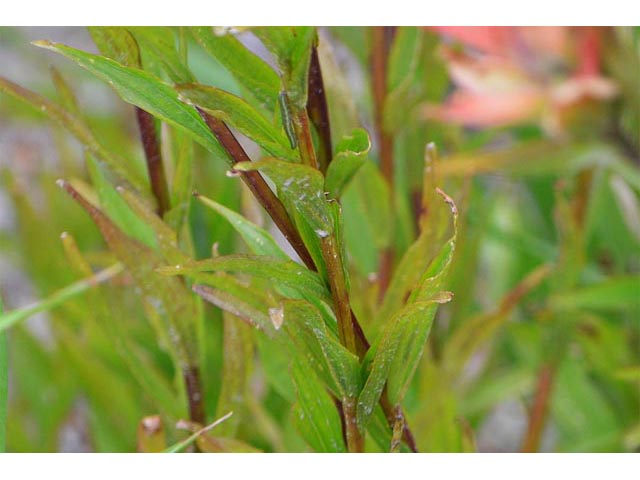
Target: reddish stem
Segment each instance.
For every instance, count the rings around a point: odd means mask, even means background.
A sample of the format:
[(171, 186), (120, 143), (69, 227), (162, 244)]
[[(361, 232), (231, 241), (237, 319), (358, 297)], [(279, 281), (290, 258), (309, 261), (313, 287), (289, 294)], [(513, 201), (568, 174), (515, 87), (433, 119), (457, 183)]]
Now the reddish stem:
[(525, 453), (529, 453), (538, 452), (542, 435), (546, 421), (547, 414), (556, 370), (554, 365), (549, 363), (542, 366), (538, 376), (536, 391), (531, 409), (529, 415), (529, 423), (521, 451)]
[(151, 188), (153, 194), (157, 202), (157, 212), (160, 217), (170, 208), (170, 199), (167, 181), (161, 153), (160, 144), (156, 131), (154, 118), (151, 114), (136, 106), (136, 115), (144, 151)]

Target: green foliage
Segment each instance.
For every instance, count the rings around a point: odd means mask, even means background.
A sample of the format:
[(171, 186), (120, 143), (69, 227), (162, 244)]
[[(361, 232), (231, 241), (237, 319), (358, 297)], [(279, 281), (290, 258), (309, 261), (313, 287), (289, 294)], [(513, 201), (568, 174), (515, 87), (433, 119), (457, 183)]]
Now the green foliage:
[[(263, 27), (240, 30), (205, 27), (90, 27), (89, 33), (100, 55), (50, 41), (33, 42), (68, 59), (50, 70), (52, 87), (38, 81), (26, 88), (0, 77), (0, 116), (9, 129), (52, 129), (50, 151), (28, 154), (33, 146), (12, 147), (0, 167), (0, 209), (6, 195), (14, 223), (0, 235), (4, 311), (0, 311), (0, 451), (56, 451), (67, 447), (61, 439), (69, 429), (81, 430), (84, 449), (101, 451), (316, 452), (476, 451), (494, 447), (483, 440), (502, 404), (513, 401), (526, 413), (527, 436), (509, 449), (569, 451), (635, 451), (640, 447), (638, 317), (640, 313), (640, 174), (632, 131), (637, 127), (637, 72), (629, 68), (639, 49), (628, 29), (615, 29), (607, 55), (610, 74), (620, 87), (614, 104), (599, 103), (601, 120), (567, 130), (561, 142), (532, 125), (468, 130), (436, 121), (426, 113), (447, 94), (448, 76), (440, 52), (441, 39), (427, 29), (380, 27), (385, 48), (371, 48), (372, 28)], [(82, 81), (93, 91), (110, 85), (120, 99), (109, 112), (87, 107)], [(373, 95), (371, 61), (382, 60), (385, 90)], [(150, 130), (140, 127), (127, 103), (153, 116)], [(166, 209), (157, 197), (159, 165), (166, 174)], [(387, 138), (393, 174), (383, 168), (381, 133)], [(25, 303), (15, 282), (28, 284), (35, 300)], [(321, 66), (323, 89), (310, 69), (316, 54)], [(540, 439), (545, 428), (554, 432), (552, 445)], [(28, 43), (12, 39), (21, 55)], [(327, 124), (317, 116), (327, 104)], [(38, 156), (54, 159), (50, 164), (37, 164)], [(150, 144), (160, 153), (148, 159)]]

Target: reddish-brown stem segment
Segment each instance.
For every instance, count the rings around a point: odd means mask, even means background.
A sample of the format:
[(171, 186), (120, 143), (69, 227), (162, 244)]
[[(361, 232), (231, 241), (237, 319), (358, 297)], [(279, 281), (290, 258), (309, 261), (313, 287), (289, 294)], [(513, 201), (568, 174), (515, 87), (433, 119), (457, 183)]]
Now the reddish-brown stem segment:
[(193, 366), (183, 370), (183, 376), (187, 392), (187, 397), (189, 408), (190, 420), (197, 423), (204, 425), (206, 422), (201, 384), (200, 373), (198, 366)]
[(318, 134), (319, 141), (317, 155), (318, 165), (320, 170), (325, 173), (332, 158), (332, 142), (328, 108), (317, 47), (315, 45), (312, 49), (309, 71), (307, 113)]
[(556, 370), (554, 364), (548, 363), (542, 366), (538, 376), (538, 380), (532, 406), (529, 413), (529, 423), (521, 451), (524, 453), (531, 453), (538, 452), (543, 431), (545, 426), (549, 402), (551, 395)]
[(374, 110), (374, 119), (376, 135), (379, 143), (381, 171), (392, 188), (393, 184), (393, 143), (392, 138), (386, 131), (384, 127), (384, 108), (387, 92), (387, 67), (390, 50), (395, 31), (395, 27), (372, 27), (372, 34), (371, 70)]
[(167, 181), (161, 153), (160, 144), (156, 131), (154, 118), (151, 114), (136, 106), (136, 115), (144, 151), (149, 178), (152, 192), (157, 202), (157, 212), (160, 217), (170, 209), (170, 199)]
[[(316, 270), (314, 262), (298, 232), (281, 202), (273, 192), (259, 172), (253, 171), (239, 172), (243, 181), (272, 219), (307, 267), (312, 270)], [(225, 148), (234, 164), (250, 160), (244, 149), (224, 122), (208, 114), (202, 110), (198, 109), (200, 114), (223, 147)]]
[(341, 343), (346, 346), (348, 350), (357, 355), (358, 351), (356, 337), (351, 309), (347, 290), (342, 261), (334, 233), (321, 239), (321, 246), (323, 258), (327, 268), (330, 289), (334, 302), (334, 308), (338, 322), (338, 329)]
[[(393, 138), (387, 131), (384, 124), (385, 114), (385, 105), (387, 93), (387, 80), (388, 60), (395, 31), (395, 27), (372, 27), (371, 73), (374, 113), (374, 126), (378, 143), (381, 172), (387, 181), (393, 200), (393, 187), (394, 183), (393, 170)], [(388, 247), (381, 252), (378, 279), (378, 300), (382, 300), (390, 282), (394, 258), (394, 252), (392, 247)]]
[(298, 143), (298, 147), (302, 163), (310, 166), (313, 168), (318, 169), (318, 162), (313, 144), (313, 141), (309, 124), (309, 118), (306, 109), (302, 109), (293, 111), (292, 120)]

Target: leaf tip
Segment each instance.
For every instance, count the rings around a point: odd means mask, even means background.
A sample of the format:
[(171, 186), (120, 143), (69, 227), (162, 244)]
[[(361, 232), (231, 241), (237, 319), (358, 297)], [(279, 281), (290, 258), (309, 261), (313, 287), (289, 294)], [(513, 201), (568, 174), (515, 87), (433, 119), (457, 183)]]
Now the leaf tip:
[(46, 40), (36, 40), (31, 42), (32, 45), (42, 48), (51, 49), (55, 49), (56, 44), (53, 42)]

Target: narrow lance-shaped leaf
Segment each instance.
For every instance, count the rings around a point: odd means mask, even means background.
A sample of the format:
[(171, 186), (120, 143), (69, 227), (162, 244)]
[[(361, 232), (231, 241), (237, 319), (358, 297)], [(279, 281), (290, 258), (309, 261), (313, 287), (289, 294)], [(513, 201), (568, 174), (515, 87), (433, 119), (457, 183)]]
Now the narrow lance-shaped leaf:
[(367, 159), (367, 155), (371, 147), (371, 143), (368, 135), (366, 131), (362, 129), (355, 129), (351, 136), (346, 136), (340, 141), (336, 147), (336, 153), (326, 173), (325, 185), (325, 189), (334, 198), (340, 198), (343, 190)]
[(177, 92), (169, 85), (147, 72), (124, 66), (110, 59), (84, 52), (61, 44), (44, 41), (38, 41), (36, 45), (62, 54), (73, 60), (81, 66), (111, 85), (125, 101), (139, 107), (160, 119), (185, 131), (215, 156), (229, 161), (226, 151), (218, 144), (214, 136), (195, 110), (179, 100)]
[[(183, 413), (180, 404), (176, 402), (176, 393), (167, 380), (165, 374), (151, 360), (147, 354), (146, 346), (139, 345), (129, 333), (129, 325), (123, 313), (126, 308), (109, 301), (109, 297), (103, 289), (96, 289), (88, 293), (87, 304), (91, 306), (91, 316), (95, 319), (101, 330), (100, 336), (105, 334), (129, 368), (132, 376), (136, 379), (140, 386), (152, 396), (155, 404), (159, 406), (163, 413), (174, 418), (179, 418)], [(91, 265), (80, 251), (74, 238), (71, 234), (64, 232), (61, 236), (63, 247), (69, 263), (77, 274), (87, 277), (92, 275)]]
[(405, 124), (404, 120), (410, 106), (415, 103), (416, 87), (416, 70), (421, 57), (424, 31), (417, 27), (400, 27), (396, 33), (389, 57), (388, 74), (387, 78), (388, 92), (386, 96), (384, 109), (385, 113), (384, 125), (386, 130), (390, 132), (396, 131)]
[(57, 92), (61, 100), (63, 108), (67, 109), (71, 113), (83, 119), (83, 116), (78, 101), (70, 85), (61, 74), (58, 69), (51, 65), (50, 70), (51, 77)]
[(311, 47), (316, 38), (315, 28), (309, 27), (259, 27), (252, 30), (275, 57), (281, 72), (284, 87), (293, 106), (299, 110), (306, 108), (307, 101), (308, 75), (309, 64), (311, 57)]
[(280, 89), (280, 80), (277, 74), (266, 62), (246, 48), (239, 40), (232, 35), (216, 35), (211, 27), (191, 27), (190, 31), (193, 36), (204, 49), (224, 66), (234, 77), (256, 100), (267, 112), (274, 112), (277, 104), (277, 100)]
[(223, 121), (254, 141), (272, 156), (297, 162), (299, 161), (296, 151), (289, 147), (289, 142), (282, 132), (275, 127), (246, 101), (232, 94), (218, 88), (191, 83), (178, 85), (175, 87), (179, 94), (179, 98), (186, 103), (199, 107), (214, 117)]
[(85, 148), (99, 159), (103, 161), (118, 175), (125, 181), (129, 183), (141, 191), (145, 190), (146, 184), (142, 177), (135, 169), (131, 169), (128, 161), (116, 154), (107, 150), (95, 137), (92, 131), (80, 117), (63, 108), (55, 103), (0, 76), (0, 91), (10, 95), (26, 103), (35, 109), (42, 112), (55, 122), (59, 124), (76, 138)]
[(130, 207), (137, 217), (137, 221), (142, 222), (149, 228), (154, 235), (154, 239), (163, 258), (170, 262), (178, 262), (185, 261), (188, 257), (178, 249), (176, 232), (169, 227), (157, 214), (136, 195), (122, 187), (117, 187), (117, 191), (124, 202)]
[(275, 337), (275, 329), (268, 315), (269, 308), (275, 308), (275, 301), (264, 296), (243, 285), (233, 277), (224, 277), (220, 275), (207, 275), (206, 284), (197, 284), (193, 286), (193, 291), (206, 301), (238, 317), (271, 338)]
[(170, 130), (169, 135), (173, 159), (174, 171), (172, 182), (171, 201), (172, 209), (166, 213), (164, 217), (169, 225), (177, 232), (181, 232), (191, 204), (191, 196), (193, 189), (193, 165), (194, 155), (192, 138), (183, 131), (169, 126)]
[(228, 421), (221, 425), (219, 429), (221, 436), (235, 436), (239, 424), (242, 419), (243, 408), (246, 403), (249, 393), (249, 382), (252, 371), (253, 349), (254, 348), (252, 330), (249, 326), (241, 322), (239, 318), (233, 316), (227, 312), (223, 312), (223, 365), (221, 382), (222, 386), (217, 406), (217, 412), (234, 411), (235, 415)]
[(512, 289), (504, 296), (495, 310), (478, 314), (467, 319), (448, 339), (443, 352), (442, 366), (452, 375), (459, 373), (464, 367), (473, 354), (489, 340), (495, 336), (496, 332), (509, 318), (510, 313), (517, 307), (522, 297), (528, 293), (548, 277), (552, 270), (550, 264), (542, 264), (527, 275)]
[(252, 252), (257, 255), (264, 255), (283, 260), (289, 260), (288, 256), (282, 249), (268, 232), (249, 221), (243, 216), (208, 198), (196, 193), (196, 198), (208, 207), (212, 209), (225, 218), (229, 223), (239, 234)]
[(394, 405), (398, 405), (404, 396), (419, 362), (438, 304), (448, 302), (453, 297), (450, 293), (441, 291), (447, 276), (452, 259), (455, 244), (457, 211), (455, 206), (450, 198), (441, 193), (451, 209), (453, 220), (453, 234), (430, 263), (420, 278), (412, 287), (412, 292), (405, 306), (384, 327), (379, 340), (367, 355), (363, 368), (370, 373), (360, 396), (358, 408), (358, 417), (364, 427), (385, 385), (388, 384), (388, 399)]
[(550, 307), (557, 311), (565, 311), (577, 309), (587, 309), (607, 311), (624, 310), (640, 310), (640, 276), (626, 276), (624, 277), (612, 277), (602, 282), (569, 290), (558, 295), (550, 296)]
[[(437, 156), (433, 147), (428, 147), (425, 157), (425, 168), (423, 204), (426, 213), (420, 218), (421, 230), (420, 235), (412, 245), (408, 248), (397, 267), (376, 318), (388, 318), (401, 307), (409, 294), (415, 289), (429, 264), (431, 259), (438, 254), (436, 250), (456, 222), (457, 212), (451, 199), (433, 185), (438, 179), (438, 167), (435, 161)], [(424, 265), (424, 268), (416, 268), (416, 265)], [(445, 198), (444, 202), (439, 197)], [(448, 241), (454, 238), (450, 237)], [(453, 218), (453, 222), (449, 219)]]
[(151, 321), (162, 344), (171, 352), (177, 367), (187, 369), (198, 365), (199, 359), (196, 336), (198, 317), (198, 309), (193, 297), (185, 285), (176, 278), (167, 278), (158, 275), (154, 270), (165, 262), (157, 253), (133, 239), (123, 234), (102, 212), (92, 205), (67, 182), (61, 181), (59, 183), (89, 214), (97, 225), (111, 250), (131, 274), (137, 286), (140, 290)]
[(73, 283), (59, 290), (45, 299), (28, 306), (7, 312), (0, 315), (0, 333), (5, 330), (37, 313), (50, 310), (95, 286), (114, 277), (123, 271), (123, 264), (117, 263), (89, 277)]
[[(364, 367), (368, 374), (367, 379), (358, 399), (357, 415), (360, 426), (364, 429), (379, 400), (385, 385), (388, 380), (393, 365), (400, 351), (402, 343), (407, 335), (412, 336), (418, 332), (408, 331), (408, 325), (419, 319), (426, 320), (428, 328), (437, 308), (437, 302), (418, 302), (406, 306), (389, 321), (381, 334), (381, 339), (370, 351), (365, 359)], [(409, 368), (405, 364), (402, 368)]]
[[(417, 367), (430, 331), (433, 314), (431, 318), (418, 316), (410, 319), (405, 326), (407, 332), (402, 340), (397, 354), (392, 364), (388, 382), (388, 396), (393, 405), (399, 404), (406, 392)], [(442, 192), (439, 192), (445, 199), (452, 212), (453, 233), (451, 237), (445, 244), (437, 256), (433, 259), (409, 297), (408, 304), (430, 302), (445, 303), (451, 300), (452, 296), (449, 292), (443, 292), (442, 289), (445, 285), (453, 258), (457, 233), (457, 208), (451, 199)]]
[[(142, 58), (142, 62), (145, 70), (149, 70), (154, 72), (159, 69), (163, 70), (172, 82), (177, 83), (191, 82), (195, 80), (194, 76), (183, 62), (176, 48), (175, 36), (172, 27), (127, 27), (127, 29), (134, 37), (138, 44)], [(148, 64), (152, 64), (150, 69)]]
[(155, 248), (157, 244), (153, 231), (146, 223), (142, 221), (134, 214), (109, 181), (98, 162), (93, 159), (90, 155), (86, 155), (86, 163), (88, 172), (97, 194), (100, 201), (100, 206), (105, 212), (122, 231), (144, 244), (150, 247)]
[(94, 42), (102, 54), (125, 66), (139, 68), (141, 64), (139, 48), (138, 44), (132, 34), (128, 31), (126, 27), (108, 26), (95, 26), (87, 28)]
[(282, 309), (282, 327), (285, 331), (298, 346), (298, 352), (304, 355), (307, 351), (310, 354), (316, 367), (316, 374), (341, 398), (353, 398), (358, 393), (360, 381), (359, 374), (359, 362), (357, 357), (340, 344), (336, 334), (330, 332), (324, 323), (319, 311), (306, 301), (294, 301), (290, 300), (284, 302)]
[(217, 272), (221, 271), (232, 272), (240, 272), (250, 277), (266, 279), (277, 285), (281, 285), (299, 292), (303, 295), (322, 299), (326, 301), (330, 301), (329, 293), (317, 274), (290, 260), (281, 260), (268, 257), (238, 254), (234, 254), (195, 262), (187, 262), (173, 266), (159, 268), (158, 272), (167, 275), (184, 275), (188, 276), (204, 272)]
[(294, 422), (301, 434), (313, 449), (318, 452), (345, 452), (345, 447), (342, 435), (340, 418), (333, 402), (328, 394), (309, 367), (302, 362), (292, 362), (290, 367), (297, 394), (297, 403), (293, 410)]

